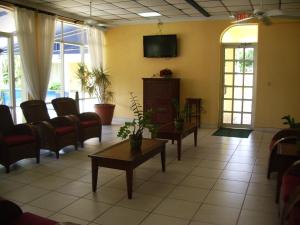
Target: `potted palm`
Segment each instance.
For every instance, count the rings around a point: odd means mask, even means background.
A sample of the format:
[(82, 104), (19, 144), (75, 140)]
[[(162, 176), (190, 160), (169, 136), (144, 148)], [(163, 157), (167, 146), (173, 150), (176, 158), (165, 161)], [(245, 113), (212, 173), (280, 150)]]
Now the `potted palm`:
[(153, 124), (151, 122), (151, 114), (152, 114), (151, 110), (143, 112), (142, 108), (136, 97), (133, 93), (130, 93), (131, 105), (130, 107), (133, 112), (134, 116), (133, 120), (130, 122), (125, 122), (125, 123), (119, 130), (117, 136), (122, 138), (123, 139), (127, 139), (125, 138), (129, 137), (130, 145), (132, 150), (139, 150), (141, 149), (143, 134), (144, 129), (147, 128), (153, 137), (154, 137), (157, 130), (157, 127)]
[(181, 130), (182, 129), (184, 125), (184, 121), (187, 117), (188, 113), (188, 108), (186, 104), (185, 105), (183, 109), (181, 111), (179, 104), (179, 103), (175, 98), (174, 100), (173, 98), (172, 103), (175, 109), (176, 115), (175, 113), (176, 117), (175, 115), (174, 125), (177, 130)]
[(87, 92), (91, 96), (96, 96), (99, 103), (94, 106), (96, 112), (100, 117), (103, 125), (110, 125), (112, 121), (115, 105), (111, 103), (113, 99), (113, 93), (110, 89), (111, 83), (109, 79), (109, 74), (104, 70), (102, 66), (98, 68), (93, 68), (92, 71), (89, 71), (86, 65), (82, 63), (78, 64), (77, 77), (80, 79), (83, 91)]

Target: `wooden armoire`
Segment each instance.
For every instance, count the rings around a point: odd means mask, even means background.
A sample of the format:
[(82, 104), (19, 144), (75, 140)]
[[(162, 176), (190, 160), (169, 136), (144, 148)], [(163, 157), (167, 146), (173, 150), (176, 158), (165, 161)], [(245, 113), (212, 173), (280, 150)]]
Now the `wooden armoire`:
[(175, 115), (176, 114), (174, 106), (172, 103), (173, 99), (179, 102), (180, 92), (180, 79), (176, 78), (143, 78), (143, 107), (144, 111), (152, 109), (153, 111), (152, 122), (156, 124), (163, 124), (168, 123), (174, 121)]

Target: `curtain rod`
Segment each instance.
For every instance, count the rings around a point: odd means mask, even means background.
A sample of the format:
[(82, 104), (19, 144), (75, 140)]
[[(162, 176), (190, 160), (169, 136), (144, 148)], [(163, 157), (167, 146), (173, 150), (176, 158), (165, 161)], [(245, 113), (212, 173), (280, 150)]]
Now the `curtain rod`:
[(56, 16), (60, 19), (65, 21), (72, 22), (78, 24), (83, 24), (83, 20), (82, 22), (81, 20), (68, 17), (67, 17), (43, 10), (29, 6), (27, 6), (20, 4), (16, 3), (12, 3), (5, 1), (1, 1), (0, 6), (7, 9), (12, 10), (14, 10), (16, 6), (17, 7), (24, 8), (30, 10), (46, 14)]

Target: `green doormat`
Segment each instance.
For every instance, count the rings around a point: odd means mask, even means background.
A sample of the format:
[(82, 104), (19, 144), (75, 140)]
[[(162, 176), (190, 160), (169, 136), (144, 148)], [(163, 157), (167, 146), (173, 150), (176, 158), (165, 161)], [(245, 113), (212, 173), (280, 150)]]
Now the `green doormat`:
[(226, 128), (222, 128), (222, 127), (217, 130), (217, 131), (212, 134), (214, 136), (220, 136), (233, 137), (244, 138), (248, 138), (249, 134), (253, 131), (252, 130), (244, 129), (240, 129)]

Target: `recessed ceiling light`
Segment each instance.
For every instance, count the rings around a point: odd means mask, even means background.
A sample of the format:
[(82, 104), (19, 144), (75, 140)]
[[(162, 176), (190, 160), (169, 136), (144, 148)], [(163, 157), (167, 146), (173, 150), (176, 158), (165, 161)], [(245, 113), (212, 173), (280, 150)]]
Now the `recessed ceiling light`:
[(153, 17), (160, 16), (162, 15), (156, 12), (146, 12), (144, 13), (138, 13), (140, 16), (145, 17)]

